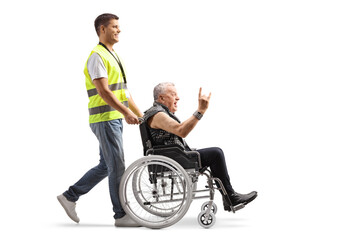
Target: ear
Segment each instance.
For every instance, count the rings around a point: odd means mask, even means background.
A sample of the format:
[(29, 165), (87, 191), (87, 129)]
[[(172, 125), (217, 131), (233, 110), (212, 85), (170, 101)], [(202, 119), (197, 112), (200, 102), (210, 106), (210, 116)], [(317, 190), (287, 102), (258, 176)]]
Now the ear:
[(161, 103), (163, 102), (164, 98), (164, 97), (160, 95), (161, 96), (159, 96), (157, 101)]
[(100, 26), (100, 31), (101, 33), (105, 33), (105, 26), (103, 25)]

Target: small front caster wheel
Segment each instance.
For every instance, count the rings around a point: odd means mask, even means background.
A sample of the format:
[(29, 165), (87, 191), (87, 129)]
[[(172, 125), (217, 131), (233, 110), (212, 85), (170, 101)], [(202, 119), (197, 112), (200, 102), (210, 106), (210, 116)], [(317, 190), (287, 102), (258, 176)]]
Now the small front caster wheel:
[[(217, 205), (213, 202), (212, 201), (211, 208), (211, 212), (215, 214), (217, 213)], [(201, 210), (201, 211), (205, 211), (209, 208), (210, 204), (210, 202), (206, 202), (202, 205)]]
[(206, 213), (207, 212), (203, 211), (198, 215), (198, 222), (201, 226), (205, 228), (209, 228), (213, 226), (215, 224), (216, 218), (214, 213), (210, 212), (208, 218), (206, 218)]

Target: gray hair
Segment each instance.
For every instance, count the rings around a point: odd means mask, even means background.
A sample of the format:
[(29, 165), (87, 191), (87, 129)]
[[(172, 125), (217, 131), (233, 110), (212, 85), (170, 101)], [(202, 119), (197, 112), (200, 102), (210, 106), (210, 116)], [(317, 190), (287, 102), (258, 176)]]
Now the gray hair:
[(170, 82), (162, 82), (164, 83), (159, 83), (159, 84), (155, 86), (153, 93), (154, 97), (154, 101), (156, 101), (158, 99), (161, 94), (165, 94), (166, 88), (169, 86), (175, 86), (175, 84)]

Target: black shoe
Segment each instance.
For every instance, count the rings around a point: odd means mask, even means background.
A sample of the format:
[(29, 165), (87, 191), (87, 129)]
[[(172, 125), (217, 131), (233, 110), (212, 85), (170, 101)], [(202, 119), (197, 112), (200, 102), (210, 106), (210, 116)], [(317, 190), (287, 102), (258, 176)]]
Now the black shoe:
[(257, 196), (257, 192), (255, 191), (254, 191), (247, 194), (234, 193), (228, 196), (231, 202), (231, 203), (228, 202), (228, 198), (225, 196), (223, 196), (223, 200), (224, 210), (227, 211), (231, 211), (231, 207), (229, 206), (232, 206), (237, 210), (242, 208), (249, 203), (254, 200)]

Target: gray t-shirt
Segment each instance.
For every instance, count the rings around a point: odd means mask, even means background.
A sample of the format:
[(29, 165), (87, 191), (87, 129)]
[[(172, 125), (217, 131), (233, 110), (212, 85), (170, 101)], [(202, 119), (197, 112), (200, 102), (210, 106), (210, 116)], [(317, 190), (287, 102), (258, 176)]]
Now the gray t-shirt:
[(92, 80), (100, 78), (108, 78), (108, 76), (106, 68), (99, 54), (97, 53), (93, 53), (89, 58), (87, 64), (87, 66), (88, 72)]

